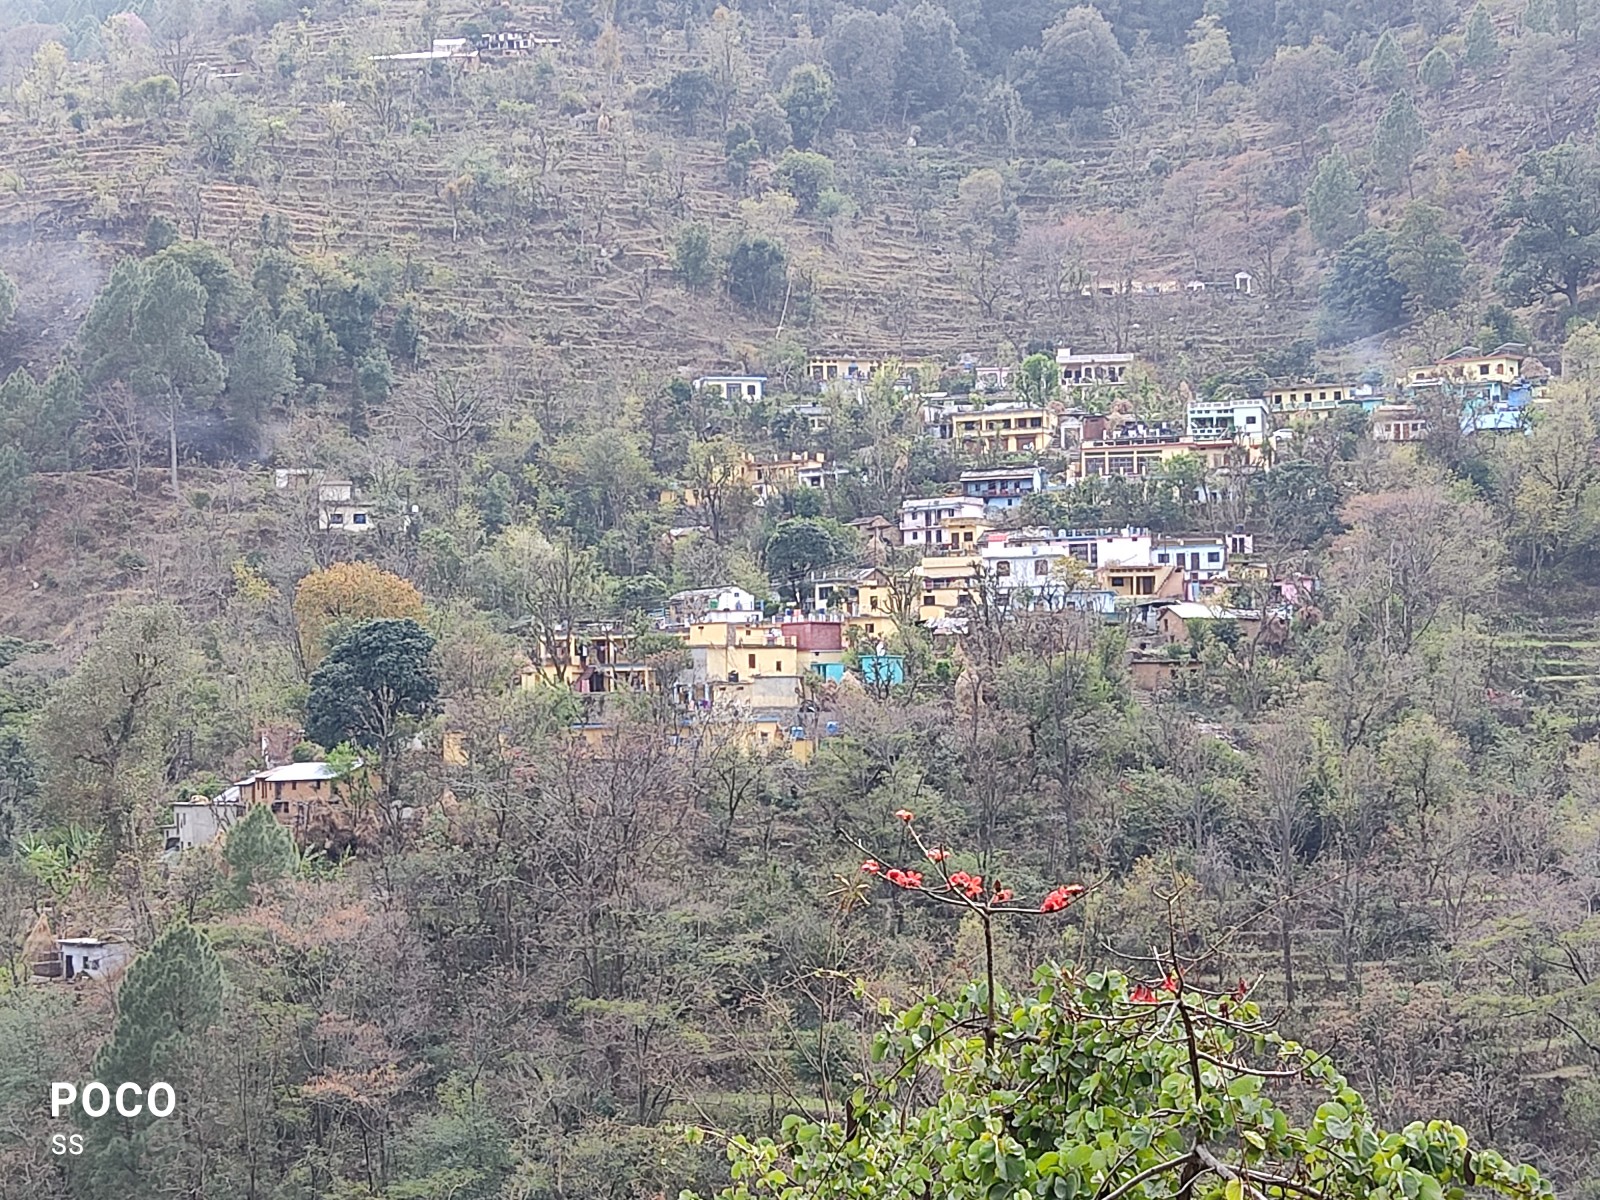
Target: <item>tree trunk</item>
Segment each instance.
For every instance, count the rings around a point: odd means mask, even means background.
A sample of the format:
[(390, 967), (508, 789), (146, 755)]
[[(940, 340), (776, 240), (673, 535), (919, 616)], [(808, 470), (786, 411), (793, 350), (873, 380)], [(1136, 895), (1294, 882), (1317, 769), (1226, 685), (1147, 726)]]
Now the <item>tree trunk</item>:
[(176, 397), (169, 397), (168, 413), (169, 421), (169, 456), (170, 478), (175, 503), (181, 499), (178, 471), (178, 450), (176, 428), (176, 419), (177, 401)]

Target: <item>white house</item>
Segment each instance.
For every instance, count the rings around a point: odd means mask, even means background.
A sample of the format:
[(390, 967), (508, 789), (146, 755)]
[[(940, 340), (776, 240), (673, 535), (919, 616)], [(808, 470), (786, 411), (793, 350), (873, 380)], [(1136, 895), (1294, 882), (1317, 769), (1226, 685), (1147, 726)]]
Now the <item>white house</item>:
[(213, 843), (219, 835), (243, 815), (244, 807), (238, 784), (229, 787), (216, 797), (195, 796), (191, 801), (173, 803), (173, 823), (165, 828), (165, 850), (180, 851)]
[(1160, 566), (1171, 565), (1182, 569), (1185, 596), (1190, 602), (1198, 599), (1201, 585), (1225, 573), (1228, 560), (1228, 538), (1222, 535), (1160, 535), (1153, 540), (1153, 563)]
[(1083, 541), (1013, 532), (991, 534), (978, 552), (983, 573), (998, 594), (1009, 599), (1024, 592), (1036, 602), (1058, 607), (1069, 606), (1086, 611), (1111, 612), (1114, 607), (1114, 595), (1090, 584), (1087, 579), (1089, 565), (1083, 557), (1087, 546)]
[(1046, 472), (1043, 467), (1031, 466), (961, 472), (960, 481), (966, 496), (979, 498), (990, 508), (1005, 508), (1018, 506), (1026, 496), (1044, 490), (1046, 483)]
[(1073, 353), (1069, 347), (1057, 351), (1056, 359), (1064, 389), (1121, 385), (1127, 368), (1135, 361), (1132, 353)]
[(82, 937), (56, 939), (59, 962), (59, 978), (70, 981), (82, 978), (104, 979), (120, 971), (133, 957), (133, 949), (121, 940)]
[(1196, 441), (1210, 441), (1232, 439), (1243, 445), (1258, 446), (1264, 443), (1270, 425), (1267, 403), (1262, 399), (1235, 399), (1214, 401), (1197, 401), (1188, 405), (1186, 416), (1188, 439)]
[(906, 546), (936, 546), (950, 544), (950, 535), (944, 523), (957, 519), (970, 520), (981, 519), (987, 509), (983, 499), (967, 496), (940, 496), (936, 497), (907, 499), (901, 505), (899, 517), (900, 544)]
[(318, 485), (318, 530), (326, 532), (366, 534), (377, 527), (371, 506), (356, 500), (354, 484), (350, 481), (325, 481)]
[(763, 375), (707, 375), (692, 380), (694, 389), (717, 393), (724, 400), (740, 399), (753, 402), (763, 400), (767, 377)]
[(760, 619), (762, 614), (761, 606), (754, 594), (734, 585), (687, 590), (672, 595), (667, 602), (669, 616), (681, 624), (701, 622), (749, 623)]

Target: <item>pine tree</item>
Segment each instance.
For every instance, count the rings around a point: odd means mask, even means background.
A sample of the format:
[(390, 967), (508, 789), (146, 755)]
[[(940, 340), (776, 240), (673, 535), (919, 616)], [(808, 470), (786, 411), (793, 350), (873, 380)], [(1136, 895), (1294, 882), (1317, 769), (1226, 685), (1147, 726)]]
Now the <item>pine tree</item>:
[(1393, 91), (1403, 86), (1407, 79), (1408, 63), (1403, 49), (1392, 31), (1384, 30), (1363, 68), (1369, 84), (1386, 91)]
[(256, 805), (228, 832), (222, 855), (228, 868), (227, 891), (231, 903), (238, 907), (247, 906), (256, 887), (277, 882), (292, 873), (295, 865), (295, 849), (289, 833), (275, 818), (266, 805)]
[(1438, 93), (1447, 89), (1455, 82), (1456, 70), (1454, 60), (1441, 46), (1436, 46), (1421, 62), (1418, 72), (1419, 81), (1432, 92)]
[(1411, 203), (1392, 237), (1389, 259), (1391, 273), (1405, 287), (1407, 308), (1420, 315), (1451, 308), (1460, 302), (1465, 292), (1465, 271), (1467, 255), (1460, 239), (1445, 230), (1446, 213), (1440, 208), (1422, 203)]
[(1326, 249), (1337, 249), (1361, 232), (1365, 225), (1365, 208), (1356, 176), (1343, 152), (1336, 148), (1320, 160), (1306, 195), (1305, 204), (1311, 233), (1319, 245)]
[(1464, 62), (1478, 72), (1492, 66), (1499, 60), (1500, 48), (1497, 34), (1485, 4), (1481, 0), (1470, 13), (1466, 26), (1464, 44)]
[(1409, 192), (1413, 162), (1426, 144), (1426, 135), (1409, 94), (1401, 91), (1395, 94), (1376, 126), (1371, 151), (1373, 161), (1384, 187), (1393, 190), (1405, 181)]
[[(135, 1082), (145, 1089), (158, 1080), (171, 1084), (182, 1102), (181, 1072), (186, 1053), (221, 1016), (223, 982), (221, 962), (206, 936), (182, 921), (166, 930), (129, 968), (118, 994), (118, 1012), (111, 1036), (95, 1057), (91, 1077), (114, 1091), (121, 1082)], [(148, 1194), (150, 1174), (145, 1158), (152, 1116), (147, 1111), (133, 1118), (119, 1116), (114, 1109), (101, 1118), (82, 1118), (87, 1127), (86, 1152), (76, 1194), (110, 1198)]]
[(245, 319), (236, 344), (227, 379), (228, 420), (237, 436), (251, 437), (268, 407), (290, 394), (296, 383), (293, 340), (277, 330), (270, 314), (265, 308), (257, 308)]

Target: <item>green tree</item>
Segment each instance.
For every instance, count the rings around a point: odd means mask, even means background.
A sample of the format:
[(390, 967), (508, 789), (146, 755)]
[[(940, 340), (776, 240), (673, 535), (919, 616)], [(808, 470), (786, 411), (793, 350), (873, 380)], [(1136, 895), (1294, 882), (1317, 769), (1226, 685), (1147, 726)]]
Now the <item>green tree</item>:
[(1019, 366), (1016, 386), (1019, 399), (1033, 405), (1043, 405), (1060, 397), (1060, 372), (1054, 355), (1042, 353), (1028, 356)]
[(1190, 33), (1189, 43), (1185, 51), (1185, 63), (1196, 85), (1196, 106), (1197, 110), (1202, 90), (1214, 86), (1221, 81), (1234, 64), (1234, 54), (1226, 27), (1216, 15), (1206, 14), (1196, 22)]
[(1393, 31), (1386, 29), (1379, 38), (1371, 54), (1363, 65), (1363, 73), (1370, 86), (1380, 90), (1392, 93), (1402, 88), (1407, 81), (1409, 66), (1405, 53)]
[(673, 244), (673, 264), (675, 272), (683, 283), (696, 288), (703, 286), (715, 275), (710, 232), (704, 224), (694, 223), (685, 226), (678, 231)]
[(1502, 223), (1516, 226), (1505, 248), (1497, 283), (1502, 293), (1514, 304), (1527, 304), (1556, 295), (1565, 296), (1569, 304), (1577, 305), (1582, 288), (1600, 274), (1600, 152), (1593, 143), (1568, 142), (1530, 155), (1517, 171), (1496, 214)]
[(1308, 550), (1317, 548), (1343, 528), (1338, 513), (1342, 497), (1338, 487), (1326, 470), (1311, 462), (1296, 460), (1276, 463), (1272, 469), (1252, 476), (1252, 499), (1259, 518), (1276, 543), (1288, 549)]
[(399, 752), (417, 728), (418, 721), (432, 710), (440, 688), (433, 660), (434, 637), (413, 619), (401, 618), (366, 621), (351, 627), (312, 674), (306, 710), (306, 735), (326, 747), (347, 742), (376, 754), (385, 791), (392, 801), (399, 793)]
[(789, 289), (787, 254), (781, 242), (764, 234), (744, 234), (734, 245), (728, 255), (724, 275), (728, 292), (736, 302), (755, 311), (775, 315), (782, 311)]
[(1384, 331), (1397, 325), (1403, 318), (1405, 289), (1393, 275), (1389, 261), (1392, 245), (1388, 233), (1378, 229), (1370, 229), (1348, 243), (1336, 257), (1333, 271), (1323, 291), (1322, 300), (1336, 330), (1345, 336), (1360, 337)]
[[(93, 1077), (114, 1091), (125, 1080), (147, 1088), (154, 1080), (171, 1083), (181, 1096), (185, 1094), (184, 1080), (194, 1069), (195, 1057), (222, 1013), (223, 975), (221, 962), (205, 935), (182, 921), (166, 929), (129, 967), (117, 993), (117, 1014), (110, 1038), (94, 1057)], [(83, 1118), (87, 1131), (83, 1169), (90, 1196), (108, 1198), (135, 1195), (148, 1186), (152, 1166), (147, 1161), (147, 1132), (155, 1119), (147, 1109), (137, 1117), (122, 1117), (114, 1109), (101, 1119)]]
[(1392, 190), (1404, 182), (1409, 192), (1411, 188), (1413, 163), (1426, 144), (1426, 135), (1409, 94), (1400, 91), (1394, 95), (1376, 125), (1371, 150), (1373, 162), (1383, 186)]
[[(844, 1101), (843, 1121), (792, 1115), (777, 1138), (733, 1136), (728, 1144), (734, 1182), (720, 1193), (723, 1200), (844, 1200), (855, 1197), (936, 1194), (943, 1200), (981, 1200), (1009, 1196), (1249, 1197), (1290, 1194), (1347, 1200), (1402, 1194), (1436, 1197), (1478, 1187), (1513, 1200), (1544, 1200), (1555, 1193), (1536, 1171), (1471, 1144), (1464, 1130), (1446, 1121), (1415, 1122), (1395, 1133), (1377, 1127), (1362, 1098), (1325, 1056), (1283, 1037), (1264, 1022), (1245, 988), (1233, 995), (1201, 992), (1173, 967), (1156, 983), (1047, 964), (1035, 973), (1033, 990), (1015, 998), (980, 980), (955, 997), (931, 996), (892, 1018), (874, 1041), (873, 1060), (884, 1065), (871, 1083)], [(1263, 1047), (1274, 1069), (1252, 1066), (1246, 1046)], [(1107, 1112), (1122, 1114), (1108, 1129)], [(1312, 1097), (1302, 1108), (1297, 1089)]]
[(209, 348), (202, 334), (207, 317), (207, 291), (195, 276), (176, 261), (159, 257), (148, 265), (131, 260), (120, 263), (92, 306), (78, 337), (88, 381), (95, 384), (117, 378), (125, 379), (141, 397), (158, 405), (165, 414), (168, 431), (170, 473), (174, 496), (178, 497), (178, 424), (188, 405), (216, 397), (222, 391), (226, 373), (220, 356)]
[(188, 621), (173, 605), (161, 604), (113, 610), (98, 636), (69, 676), (53, 687), (31, 735), (46, 777), (46, 816), (58, 824), (77, 823), (105, 835), (103, 847), (112, 858), (129, 846), (133, 814), (163, 785), (173, 739), (192, 702), (193, 649), (187, 633)]
[(768, 538), (763, 549), (763, 564), (769, 576), (792, 595), (798, 596), (802, 584), (807, 575), (821, 569), (854, 565), (860, 542), (854, 530), (830, 518), (789, 518), (779, 522)]
[(296, 383), (293, 340), (279, 331), (266, 308), (257, 308), (245, 320), (235, 345), (227, 375), (226, 398), (229, 421), (238, 436), (251, 437), (267, 409), (291, 394)]
[(1439, 208), (1418, 202), (1409, 205), (1393, 235), (1389, 260), (1392, 273), (1406, 290), (1408, 306), (1419, 315), (1451, 308), (1460, 302), (1465, 292), (1464, 273), (1468, 258), (1460, 239), (1445, 230), (1446, 213)]
[(41, 385), (26, 371), (20, 368), (0, 384), (0, 440), (22, 452), (34, 470), (57, 471), (70, 469), (75, 457), (78, 427), (83, 411), (83, 381), (71, 365), (61, 364)]
[(293, 873), (296, 863), (295, 847), (288, 831), (274, 816), (269, 806), (257, 803), (227, 831), (222, 856), (228, 870), (226, 888), (230, 903), (239, 908), (249, 905), (259, 888), (282, 881)]
[(1443, 47), (1436, 46), (1423, 59), (1418, 68), (1418, 80), (1432, 92), (1439, 93), (1448, 89), (1454, 83), (1456, 71), (1454, 60)]
[(899, 16), (891, 12), (874, 12), (856, 8), (844, 8), (832, 19), (822, 47), (837, 97), (836, 115), (843, 124), (858, 128), (870, 128), (886, 121), (898, 107), (895, 87), (898, 65), (902, 57), (903, 37)]
[(903, 51), (897, 67), (897, 87), (907, 116), (919, 118), (947, 108), (960, 99), (968, 73), (967, 55), (960, 45), (960, 31), (949, 12), (928, 0), (922, 0), (903, 17)]
[(1336, 147), (1321, 159), (1306, 194), (1305, 204), (1309, 228), (1316, 242), (1325, 249), (1334, 250), (1342, 246), (1362, 231), (1366, 223), (1365, 205), (1356, 176), (1343, 152)]
[(832, 80), (824, 68), (810, 63), (796, 66), (790, 72), (778, 99), (787, 118), (794, 146), (805, 151), (815, 144), (835, 106), (835, 95)]
[(246, 310), (250, 302), (249, 288), (237, 273), (232, 262), (216, 247), (204, 241), (180, 241), (168, 245), (151, 258), (149, 265), (155, 268), (168, 262), (180, 266), (197, 280), (205, 290), (206, 300), (204, 334), (208, 341), (224, 339), (234, 330), (240, 317)]
[(4, 271), (0, 271), (0, 331), (4, 330), (10, 323), (14, 317), (17, 309), (19, 292), (16, 284)]
[(822, 194), (833, 186), (834, 168), (832, 161), (825, 156), (811, 151), (790, 151), (783, 156), (776, 169), (776, 177), (785, 190), (795, 197), (800, 213), (810, 213), (814, 211)]
[(1120, 100), (1130, 65), (1108, 21), (1094, 7), (1080, 6), (1070, 9), (1044, 32), (1040, 47), (1017, 55), (1017, 88), (1028, 107), (1039, 116), (1065, 117), (1080, 108), (1095, 110), (1105, 109)]
[(1500, 59), (1500, 43), (1487, 6), (1480, 0), (1470, 12), (1465, 30), (1463, 59), (1466, 64), (1477, 72), (1493, 67)]

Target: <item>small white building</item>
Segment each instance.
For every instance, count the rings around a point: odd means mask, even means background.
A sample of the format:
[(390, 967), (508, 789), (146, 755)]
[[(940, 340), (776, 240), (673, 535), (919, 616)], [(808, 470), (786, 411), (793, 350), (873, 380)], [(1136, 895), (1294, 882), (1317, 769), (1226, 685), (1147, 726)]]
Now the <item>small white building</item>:
[(715, 393), (725, 400), (740, 399), (756, 403), (764, 398), (764, 389), (767, 377), (763, 375), (707, 375), (692, 380), (693, 387), (697, 390)]
[(356, 499), (354, 483), (350, 481), (324, 481), (318, 485), (318, 530), (325, 532), (352, 533), (368, 533), (377, 527), (372, 507)]
[(1134, 356), (1130, 353), (1073, 353), (1069, 347), (1057, 351), (1056, 360), (1063, 388), (1084, 388), (1100, 386), (1117, 386), (1123, 382), (1126, 371), (1133, 364)]
[(1195, 441), (1211, 441), (1232, 439), (1242, 445), (1261, 446), (1266, 439), (1270, 424), (1267, 402), (1262, 399), (1235, 399), (1212, 401), (1197, 401), (1188, 405), (1186, 416), (1187, 437)]
[(688, 624), (702, 622), (722, 622), (730, 624), (746, 624), (760, 620), (762, 616), (761, 604), (753, 594), (735, 585), (685, 590), (669, 597), (667, 603), (668, 616), (677, 624)]
[(173, 803), (173, 821), (165, 830), (165, 849), (170, 852), (178, 852), (213, 843), (220, 835), (243, 815), (244, 805), (241, 798), (239, 785), (234, 784), (216, 797), (195, 796), (191, 801)]
[(899, 516), (900, 544), (904, 546), (940, 546), (950, 544), (951, 539), (945, 523), (954, 520), (981, 520), (987, 510), (983, 499), (966, 496), (940, 496), (935, 497), (907, 499), (901, 505)]
[(105, 979), (121, 971), (133, 958), (133, 948), (121, 940), (86, 937), (55, 939), (59, 961), (59, 972), (56, 977), (68, 982), (80, 979)]

